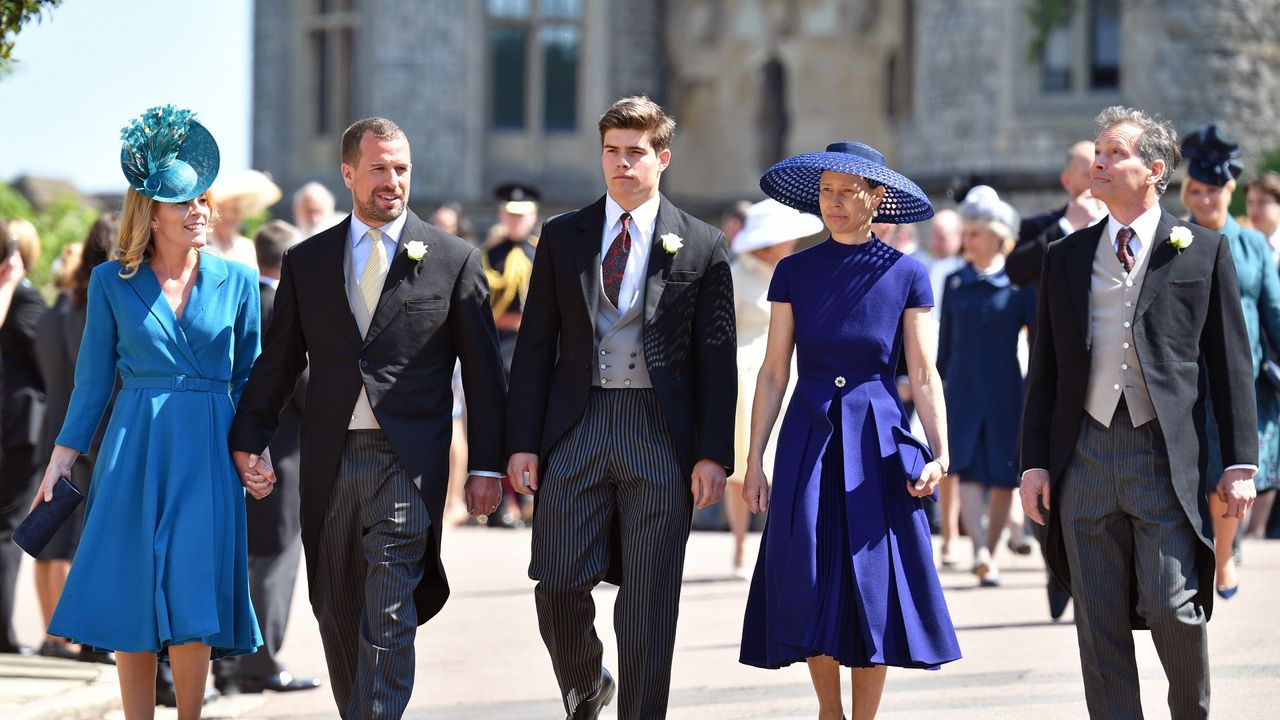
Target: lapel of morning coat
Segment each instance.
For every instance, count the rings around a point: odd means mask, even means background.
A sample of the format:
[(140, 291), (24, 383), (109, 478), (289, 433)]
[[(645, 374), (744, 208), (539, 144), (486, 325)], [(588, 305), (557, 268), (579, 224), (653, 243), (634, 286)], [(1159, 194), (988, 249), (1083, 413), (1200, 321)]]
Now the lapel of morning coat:
[(351, 218), (349, 214), (346, 219), (314, 239), (320, 246), (316, 251), (319, 280), (317, 288), (323, 303), (333, 318), (337, 331), (349, 342), (357, 353), (363, 348), (359, 328), (349, 303), (345, 271), (346, 245), (349, 240)]
[(1078, 321), (1080, 331), (1086, 347), (1090, 347), (1092, 342), (1091, 331), (1090, 300), (1091, 293), (1093, 260), (1098, 248), (1098, 243), (1104, 241), (1107, 220), (1105, 219), (1071, 236), (1069, 240), (1064, 240), (1065, 268), (1072, 306)]
[(594, 326), (602, 289), (601, 248), (605, 217), (605, 199), (603, 195), (597, 202), (581, 211), (577, 227), (577, 235), (573, 238), (574, 258), (583, 294), (588, 320)]
[[(414, 282), (427, 263), (431, 262), (431, 246), (428, 228), (412, 211), (406, 210), (408, 217), (401, 233), (381, 291), (380, 300), (373, 314), (363, 345), (367, 348), (398, 313), (412, 293)], [(420, 260), (414, 260), (408, 257), (405, 246), (412, 241), (419, 241), (427, 246), (427, 254)]]
[(676, 254), (669, 253), (663, 248), (661, 237), (666, 234), (672, 234), (682, 238), (684, 229), (680, 214), (673, 204), (669, 201), (662, 195), (656, 221), (646, 271), (647, 278), (645, 296), (644, 322), (647, 326), (653, 322)]
[(1148, 249), (1148, 260), (1142, 287), (1135, 312), (1135, 320), (1143, 317), (1161, 291), (1168, 283), (1168, 275), (1179, 253), (1168, 241), (1172, 229), (1178, 222), (1177, 218), (1166, 211), (1162, 211), (1160, 220), (1152, 240), (1154, 246)]

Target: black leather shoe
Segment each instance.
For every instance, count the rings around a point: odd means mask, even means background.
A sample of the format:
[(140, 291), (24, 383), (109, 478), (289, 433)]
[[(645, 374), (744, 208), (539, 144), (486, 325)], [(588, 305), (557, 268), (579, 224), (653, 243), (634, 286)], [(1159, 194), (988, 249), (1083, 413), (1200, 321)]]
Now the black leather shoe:
[(1047, 591), (1051, 618), (1056, 621), (1060, 619), (1065, 612), (1071, 598), (1070, 593), (1054, 578), (1050, 578), (1047, 587)]
[(610, 673), (606, 668), (602, 668), (600, 687), (594, 695), (579, 703), (567, 720), (597, 720), (603, 708), (611, 702), (616, 692), (616, 685)]
[(518, 515), (512, 513), (505, 506), (487, 516), (486, 526), (491, 528), (514, 529), (521, 529), (525, 527), (523, 519)]
[(54, 641), (46, 641), (41, 646), (38, 652), (39, 656), (58, 658), (62, 659), (75, 660), (79, 658), (79, 653), (71, 649), (67, 644)]
[(87, 645), (82, 645), (77, 658), (78, 661), (111, 665), (116, 665), (116, 660), (114, 652), (96, 650)]
[[(156, 698), (157, 705), (173, 708), (177, 708), (176, 692), (173, 686), (168, 686), (157, 689)], [(221, 693), (215, 687), (207, 687), (201, 704), (206, 705), (220, 697)]]
[(239, 681), (240, 691), (246, 693), (260, 693), (266, 690), (277, 692), (289, 692), (316, 689), (321, 686), (321, 680), (314, 678), (304, 678), (296, 677), (287, 671), (282, 671), (273, 675), (262, 677), (241, 677)]

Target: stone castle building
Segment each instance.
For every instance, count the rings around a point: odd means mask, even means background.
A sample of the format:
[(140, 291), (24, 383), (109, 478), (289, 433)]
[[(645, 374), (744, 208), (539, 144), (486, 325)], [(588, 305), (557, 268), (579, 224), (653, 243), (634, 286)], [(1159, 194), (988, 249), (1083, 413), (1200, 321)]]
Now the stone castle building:
[(596, 119), (617, 97), (644, 91), (663, 104), (680, 122), (664, 192), (709, 217), (734, 198), (761, 198), (756, 182), (762, 170), (784, 155), (820, 149), (833, 139), (864, 139), (944, 204), (947, 191), (978, 179), (990, 182), (1029, 212), (1054, 201), (1063, 152), (1073, 141), (1093, 137), (1093, 117), (1107, 104), (1128, 104), (1171, 117), (1181, 132), (1213, 120), (1244, 144), (1246, 168), (1280, 145), (1280, 0), (638, 0), (256, 0), (253, 163), (272, 174), (287, 192), (314, 178), (346, 197), (338, 172), (339, 135), (352, 120), (377, 113), (394, 119), (407, 131), (415, 156), (414, 205), (421, 210), (440, 200), (457, 199), (485, 214), (493, 185), (512, 179), (537, 183), (552, 210), (582, 205), (602, 193)]

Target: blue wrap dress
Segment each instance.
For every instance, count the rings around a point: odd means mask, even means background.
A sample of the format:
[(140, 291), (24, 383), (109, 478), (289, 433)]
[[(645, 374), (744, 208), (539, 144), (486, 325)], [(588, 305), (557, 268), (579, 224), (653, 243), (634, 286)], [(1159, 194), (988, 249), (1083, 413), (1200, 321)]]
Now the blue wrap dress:
[(76, 366), (75, 387), (57, 444), (87, 452), (119, 373), (122, 380), (93, 472), (81, 542), (48, 632), (104, 650), (166, 654), (169, 645), (199, 642), (210, 646), (214, 658), (252, 653), (262, 642), (249, 595), (244, 491), (228, 451), (227, 438), (236, 403), (260, 348), (259, 297), (255, 273), (246, 266), (202, 252), (196, 280), (180, 320), (171, 309), (149, 264), (144, 262), (132, 278), (121, 278), (118, 261), (105, 262), (92, 272), (88, 294), (87, 321)]
[(902, 342), (901, 319), (905, 309), (933, 306), (929, 276), (922, 264), (875, 239), (856, 246), (830, 240), (780, 261), (768, 292), (770, 301), (790, 303), (794, 320), (798, 378), (778, 437), (769, 514), (747, 603), (740, 660), (745, 664), (774, 669), (817, 655), (828, 655), (847, 667), (889, 665), (931, 669), (961, 656), (933, 561), (930, 533), (921, 500), (908, 494), (901, 455), (909, 423), (896, 391), (895, 370)]

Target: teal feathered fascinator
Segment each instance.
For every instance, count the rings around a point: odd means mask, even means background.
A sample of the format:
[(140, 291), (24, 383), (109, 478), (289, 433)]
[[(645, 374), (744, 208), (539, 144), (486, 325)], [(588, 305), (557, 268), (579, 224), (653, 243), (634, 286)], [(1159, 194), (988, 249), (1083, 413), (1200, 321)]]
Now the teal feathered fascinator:
[(122, 128), (121, 167), (130, 185), (139, 193), (160, 202), (173, 203), (186, 202), (204, 193), (214, 181), (220, 165), (220, 153), (215, 140), (206, 128), (194, 119), (194, 112), (165, 105), (151, 108)]

